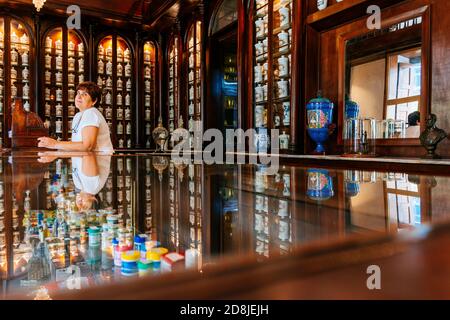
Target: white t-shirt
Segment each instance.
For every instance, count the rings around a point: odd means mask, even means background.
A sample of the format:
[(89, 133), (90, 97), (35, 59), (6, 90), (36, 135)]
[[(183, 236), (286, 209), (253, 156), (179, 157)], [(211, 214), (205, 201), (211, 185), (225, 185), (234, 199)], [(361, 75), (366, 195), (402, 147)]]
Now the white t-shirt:
[(72, 124), (72, 142), (82, 142), (82, 131), (84, 127), (89, 126), (94, 126), (99, 128), (98, 133), (97, 139), (97, 143), (93, 151), (100, 152), (110, 153), (114, 152), (111, 140), (109, 127), (104, 117), (94, 106), (88, 109), (77, 113), (74, 117)]
[(72, 175), (74, 184), (76, 188), (87, 193), (95, 195), (102, 190), (106, 182), (109, 175), (110, 170), (110, 166), (111, 156), (98, 156), (96, 157), (99, 174), (96, 176), (88, 176), (83, 173), (83, 157), (72, 157)]

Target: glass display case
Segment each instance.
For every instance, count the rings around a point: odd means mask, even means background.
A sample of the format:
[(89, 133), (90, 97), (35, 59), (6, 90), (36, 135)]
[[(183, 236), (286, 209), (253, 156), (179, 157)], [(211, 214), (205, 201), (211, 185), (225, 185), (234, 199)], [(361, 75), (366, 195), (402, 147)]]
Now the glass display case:
[[(421, 193), (418, 184), (420, 179), (433, 180), (433, 176), (420, 176), (370, 171), (361, 171), (358, 175), (341, 170), (283, 166), (276, 174), (269, 174), (266, 166), (245, 164), (232, 167), (225, 165), (206, 165), (202, 163), (176, 163), (168, 157), (144, 155), (121, 155), (107, 156), (86, 154), (62, 159), (23, 157), (12, 156), (12, 162), (2, 157), (0, 164), (0, 287), (4, 294), (22, 294), (26, 298), (34, 299), (44, 287), (50, 297), (62, 290), (69, 290), (74, 283), (68, 280), (72, 267), (79, 272), (81, 288), (110, 284), (141, 276), (160, 274), (191, 267), (193, 263), (206, 273), (206, 264), (219, 264), (225, 256), (235, 259), (253, 257), (260, 261), (290, 253), (299, 245), (371, 233), (392, 232), (392, 226), (400, 225), (405, 230), (430, 221), (433, 215), (441, 219), (447, 214), (444, 207), (434, 208), (431, 214), (420, 203), (427, 200), (428, 192), (436, 191), (435, 186), (419, 186), (428, 189)], [(24, 186), (18, 176), (35, 181), (34, 186)], [(122, 261), (135, 263), (131, 269), (122, 267)], [(440, 183), (448, 182), (446, 177), (440, 176), (434, 179)], [(367, 206), (367, 200), (380, 204), (385, 205)], [(397, 184), (383, 182), (395, 179)], [(342, 183), (329, 184), (333, 179)], [(358, 181), (370, 182), (357, 186)], [(21, 164), (21, 171), (16, 167)]]
[(143, 56), (143, 62), (144, 70), (143, 74), (144, 92), (144, 117), (143, 117), (145, 125), (145, 148), (149, 149), (152, 145), (152, 130), (155, 128), (152, 128), (152, 124), (154, 124), (154, 113), (156, 109), (156, 49), (154, 43), (150, 41), (146, 41), (144, 45)]
[(178, 118), (180, 114), (179, 107), (179, 82), (180, 48), (180, 40), (178, 36), (174, 36), (171, 40), (168, 53), (169, 57), (168, 72), (168, 101), (168, 127), (170, 135), (178, 126)]
[(236, 129), (238, 121), (238, 88), (237, 67), (236, 54), (230, 54), (224, 57), (223, 74), (222, 86), (223, 102), (223, 107), (225, 111), (224, 118), (224, 129)]
[(254, 32), (253, 61), (254, 68), (253, 77), (254, 125), (258, 134), (255, 141), (257, 150), (264, 151), (268, 149), (270, 140), (268, 133), (270, 129), (280, 129), (280, 151), (288, 149), (291, 135), (291, 90), (292, 70), (291, 65), (293, 6), (293, 0), (254, 0), (254, 15), (253, 28)]
[(58, 27), (48, 31), (45, 36), (43, 55), (42, 59), (44, 74), (44, 94), (41, 100), (42, 105), (44, 105), (44, 116), (45, 122), (51, 136), (58, 140), (70, 140), (72, 124), (72, 119), (78, 111), (75, 105), (76, 88), (78, 84), (87, 80), (86, 75), (87, 70), (86, 65), (86, 44), (81, 35), (73, 30), (68, 30), (64, 27)]
[(23, 104), (25, 110), (34, 110), (34, 94), (32, 77), (33, 73), (33, 56), (30, 37), (31, 38), (30, 30), (24, 22), (6, 16), (0, 18), (0, 121), (0, 147), (4, 146), (9, 147), (8, 131), (10, 130), (10, 116), (11, 108), (8, 106), (12, 106), (16, 97), (22, 98)]
[(190, 135), (190, 145), (192, 149), (194, 145), (194, 137), (195, 123), (198, 121), (202, 121), (202, 99), (201, 54), (202, 50), (201, 46), (202, 32), (202, 25), (200, 21), (194, 22), (189, 31), (188, 38), (188, 103), (188, 128)]
[(97, 73), (96, 78), (97, 84), (103, 89), (103, 94), (101, 103), (98, 107), (99, 111), (102, 112), (110, 128), (113, 144), (115, 148), (134, 148), (133, 134), (135, 129), (134, 120), (134, 111), (132, 107), (134, 104), (132, 91), (134, 80), (133, 76), (134, 72), (133, 57), (132, 49), (128, 42), (122, 37), (115, 35), (111, 35), (103, 38), (99, 43), (97, 49)]

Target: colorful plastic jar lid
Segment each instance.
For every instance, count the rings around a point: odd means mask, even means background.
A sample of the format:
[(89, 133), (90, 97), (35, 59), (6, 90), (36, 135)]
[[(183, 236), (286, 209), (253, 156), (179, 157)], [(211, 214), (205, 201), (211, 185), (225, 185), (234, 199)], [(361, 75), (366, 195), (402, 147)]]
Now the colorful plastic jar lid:
[(95, 226), (91, 226), (90, 228), (89, 226), (88, 233), (91, 234), (97, 234), (101, 232), (101, 229)]
[(153, 262), (148, 260), (141, 260), (139, 261), (138, 262), (138, 269), (141, 270), (148, 270), (152, 268), (153, 264)]
[(156, 261), (160, 261), (161, 255), (159, 253), (155, 252), (147, 252), (147, 260), (154, 261), (154, 262)]
[(158, 248), (153, 248), (149, 251), (153, 253), (157, 253), (161, 256), (168, 253), (168, 249), (161, 247), (156, 247)]
[(122, 261), (127, 262), (135, 262), (139, 261), (140, 257), (140, 253), (137, 251), (131, 250), (133, 251), (127, 251), (123, 253), (121, 257)]

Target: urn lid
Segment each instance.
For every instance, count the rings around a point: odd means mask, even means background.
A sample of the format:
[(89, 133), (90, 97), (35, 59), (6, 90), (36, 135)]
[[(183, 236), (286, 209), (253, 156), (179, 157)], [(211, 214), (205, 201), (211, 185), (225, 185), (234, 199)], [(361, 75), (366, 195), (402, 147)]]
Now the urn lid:
[(314, 104), (318, 103), (323, 104), (330, 104), (332, 107), (333, 103), (330, 100), (322, 96), (322, 92), (320, 89), (317, 94), (317, 97), (310, 100), (308, 104)]

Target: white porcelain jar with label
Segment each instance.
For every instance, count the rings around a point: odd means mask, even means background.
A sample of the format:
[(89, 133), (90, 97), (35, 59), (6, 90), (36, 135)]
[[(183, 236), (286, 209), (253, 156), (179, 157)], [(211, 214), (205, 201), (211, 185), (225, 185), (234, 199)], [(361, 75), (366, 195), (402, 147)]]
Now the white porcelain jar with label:
[(288, 221), (282, 220), (280, 220), (279, 223), (279, 234), (278, 238), (282, 241), (287, 241), (290, 239), (289, 232), (289, 225)]
[(62, 41), (58, 39), (59, 40), (55, 41), (55, 46), (57, 50), (62, 50)]
[(51, 115), (51, 105), (48, 103), (46, 103), (45, 106), (45, 115), (46, 117), (50, 117)]
[(22, 54), (21, 58), (22, 66), (28, 66), (28, 60), (29, 62), (28, 57), (29, 57), (27, 52), (26, 51)]
[(126, 126), (126, 134), (129, 135), (130, 135), (132, 131), (132, 127), (130, 122), (128, 122)]
[(85, 44), (81, 43), (77, 45), (78, 56), (80, 56), (78, 57), (84, 56), (84, 45)]
[(146, 135), (150, 135), (151, 133), (151, 126), (148, 122), (146, 125)]
[(97, 81), (97, 85), (101, 88), (103, 85), (103, 80), (101, 76), (98, 76)]
[(0, 97), (3, 96), (3, 86), (1, 82), (0, 85)]
[(123, 135), (123, 126), (121, 122), (120, 121), (117, 125), (117, 134), (121, 135), (122, 133)]
[(257, 57), (263, 54), (264, 52), (264, 46), (262, 41), (260, 41), (255, 44), (255, 54)]
[(16, 50), (12, 50), (11, 53), (11, 65), (17, 65), (18, 63), (18, 52)]
[(121, 78), (118, 78), (116, 86), (118, 91), (122, 91), (123, 86), (123, 82)]
[(49, 37), (47, 37), (45, 42), (46, 50), (47, 48), (51, 49), (53, 46), (53, 42), (51, 38)]
[(194, 104), (191, 102), (189, 106), (188, 111), (189, 115), (193, 115), (195, 112), (194, 108)]
[(190, 99), (194, 99), (194, 87), (192, 86), (190, 86), (189, 91), (189, 97)]
[(131, 56), (130, 51), (127, 47), (124, 52), (124, 58), (126, 62), (129, 61), (130, 61)]
[(265, 34), (264, 23), (264, 22), (263, 18), (259, 18), (259, 19), (255, 21), (255, 25), (256, 35), (257, 38), (263, 38)]
[(23, 97), (24, 99), (28, 99), (29, 97), (30, 89), (28, 85), (28, 83), (27, 83), (23, 86), (22, 91), (23, 89)]
[(263, 74), (263, 80), (266, 81), (268, 80), (268, 64), (267, 62), (263, 64), (262, 72)]
[(28, 81), (29, 73), (29, 71), (27, 67), (25, 67), (22, 71), (22, 79), (26, 82)]
[(71, 89), (68, 90), (68, 100), (69, 102), (73, 102), (75, 99), (75, 94), (76, 96), (75, 90), (71, 88)]
[(262, 127), (263, 125), (263, 119), (264, 107), (260, 105), (257, 105), (255, 108), (255, 126), (258, 127)]
[(84, 59), (82, 58), (81, 57), (78, 61), (78, 72), (84, 72)]
[(63, 124), (62, 120), (58, 118), (55, 123), (55, 132), (58, 133), (62, 133), (62, 128)]
[(56, 101), (62, 101), (63, 92), (62, 89), (58, 88), (56, 91)]
[(260, 83), (255, 89), (255, 100), (256, 102), (260, 102), (264, 100), (264, 96), (263, 87)]
[(150, 119), (151, 121), (151, 110), (149, 109), (145, 109), (145, 120), (149, 121)]
[(68, 115), (69, 117), (73, 117), (75, 115), (76, 111), (76, 107), (72, 104), (70, 106), (69, 104), (68, 111)]
[(4, 53), (2, 49), (0, 49), (0, 64), (3, 64), (3, 61)]
[(283, 79), (278, 81), (277, 80), (278, 92), (278, 98), (283, 98), (288, 96), (289, 94), (288, 81), (287, 81)]
[(109, 92), (108, 92), (105, 97), (105, 102), (107, 105), (111, 105), (112, 103), (112, 94)]
[(289, 51), (289, 35), (287, 32), (283, 30), (278, 34), (279, 46), (279, 51), (283, 53)]
[(145, 69), (144, 74), (145, 78), (151, 78), (151, 70), (149, 66), (146, 66)]
[(280, 7), (279, 11), (280, 19), (280, 27), (283, 28), (289, 27), (291, 23), (290, 19), (291, 21), (290, 11), (288, 7)]
[(175, 109), (171, 108), (169, 110), (169, 118), (172, 119), (174, 118), (174, 110)]
[(125, 110), (125, 120), (131, 120), (131, 109), (127, 107)]
[[(132, 148), (132, 143), (131, 139), (128, 139), (127, 142), (127, 148)], [(132, 192), (129, 190), (127, 190), (127, 199), (129, 201), (128, 199), (131, 199), (130, 193)], [(131, 209), (128, 211), (131, 212)]]
[[(75, 51), (75, 44), (71, 41), (69, 41), (68, 44), (69, 56), (72, 56), (73, 54), (74, 49)], [(72, 53), (70, 52), (71, 50), (72, 52)]]
[(145, 106), (148, 107), (151, 105), (151, 99), (150, 95), (146, 95), (145, 98)]
[(108, 58), (109, 61), (112, 57), (112, 53), (113, 51), (112, 47), (108, 47), (105, 52), (106, 52), (106, 54)]
[(108, 119), (112, 119), (112, 109), (109, 105), (105, 110), (105, 118)]
[(104, 72), (104, 64), (103, 60), (99, 59), (101, 60), (98, 60), (98, 68), (97, 70), (99, 74), (103, 74)]
[(46, 100), (50, 100), (51, 92), (49, 88), (46, 88), (45, 91), (45, 98)]
[(262, 67), (262, 66), (258, 64), (254, 68), (254, 80), (256, 83), (260, 83), (263, 82)]
[(279, 141), (280, 145), (279, 146), (280, 150), (285, 150), (289, 148), (289, 138), (290, 136), (283, 131), (283, 132), (279, 137)]
[(75, 69), (75, 59), (73, 57), (69, 57), (68, 60), (68, 70), (70, 71), (74, 71)]
[(126, 85), (126, 89), (127, 91), (131, 91), (132, 84), (131, 79), (128, 79)]
[(279, 127), (281, 123), (280, 117), (277, 113), (274, 117), (274, 125), (275, 127)]
[(80, 83), (84, 82), (84, 75), (82, 74), (81, 73), (78, 77), (78, 83)]
[(51, 67), (52, 63), (52, 58), (48, 53), (45, 57), (45, 68), (51, 69), (52, 65)]
[(131, 97), (128, 93), (125, 97), (125, 106), (130, 106), (131, 104)]
[(122, 60), (123, 58), (123, 51), (121, 47), (118, 47), (117, 50), (117, 56), (118, 60)]
[(68, 84), (70, 85), (74, 85), (75, 83), (75, 74), (71, 73), (69, 74), (68, 75)]
[(127, 77), (131, 77), (132, 71), (132, 69), (130, 63), (127, 63), (125, 67), (125, 76)]
[(283, 191), (283, 195), (285, 196), (289, 196), (290, 194), (290, 175), (288, 174), (283, 174), (283, 185), (284, 183)]
[(122, 99), (122, 95), (119, 93), (118, 92), (116, 99), (116, 104), (118, 105), (122, 105), (123, 100)]
[(121, 63), (120, 62), (117, 66), (117, 76), (122, 76), (123, 74), (123, 67)]
[[(119, 139), (119, 148), (124, 148), (124, 141), (121, 137), (121, 139)], [(120, 192), (119, 194), (121, 194)]]
[(120, 107), (118, 107), (116, 111), (116, 116), (118, 120), (122, 120), (123, 118), (123, 109)]
[(112, 78), (110, 77), (108, 77), (106, 81), (106, 87), (108, 88), (112, 88)]
[(278, 58), (278, 65), (279, 77), (286, 77), (290, 75), (289, 68), (289, 59), (285, 56), (280, 56), (282, 57)]
[(63, 117), (63, 107), (62, 105), (58, 103), (55, 108), (56, 112), (55, 113), (56, 117)]
[(328, 1), (329, 0), (317, 0), (317, 6), (318, 10), (323, 10), (327, 7)]
[(61, 84), (62, 83), (62, 79), (63, 75), (62, 73), (58, 71), (55, 75), (55, 79), (57, 84)]
[(113, 67), (111, 61), (108, 61), (106, 65), (106, 74), (108, 75), (112, 75), (113, 69)]
[(56, 69), (58, 70), (62, 70), (63, 68), (63, 59), (61, 55), (58, 55), (56, 58)]

